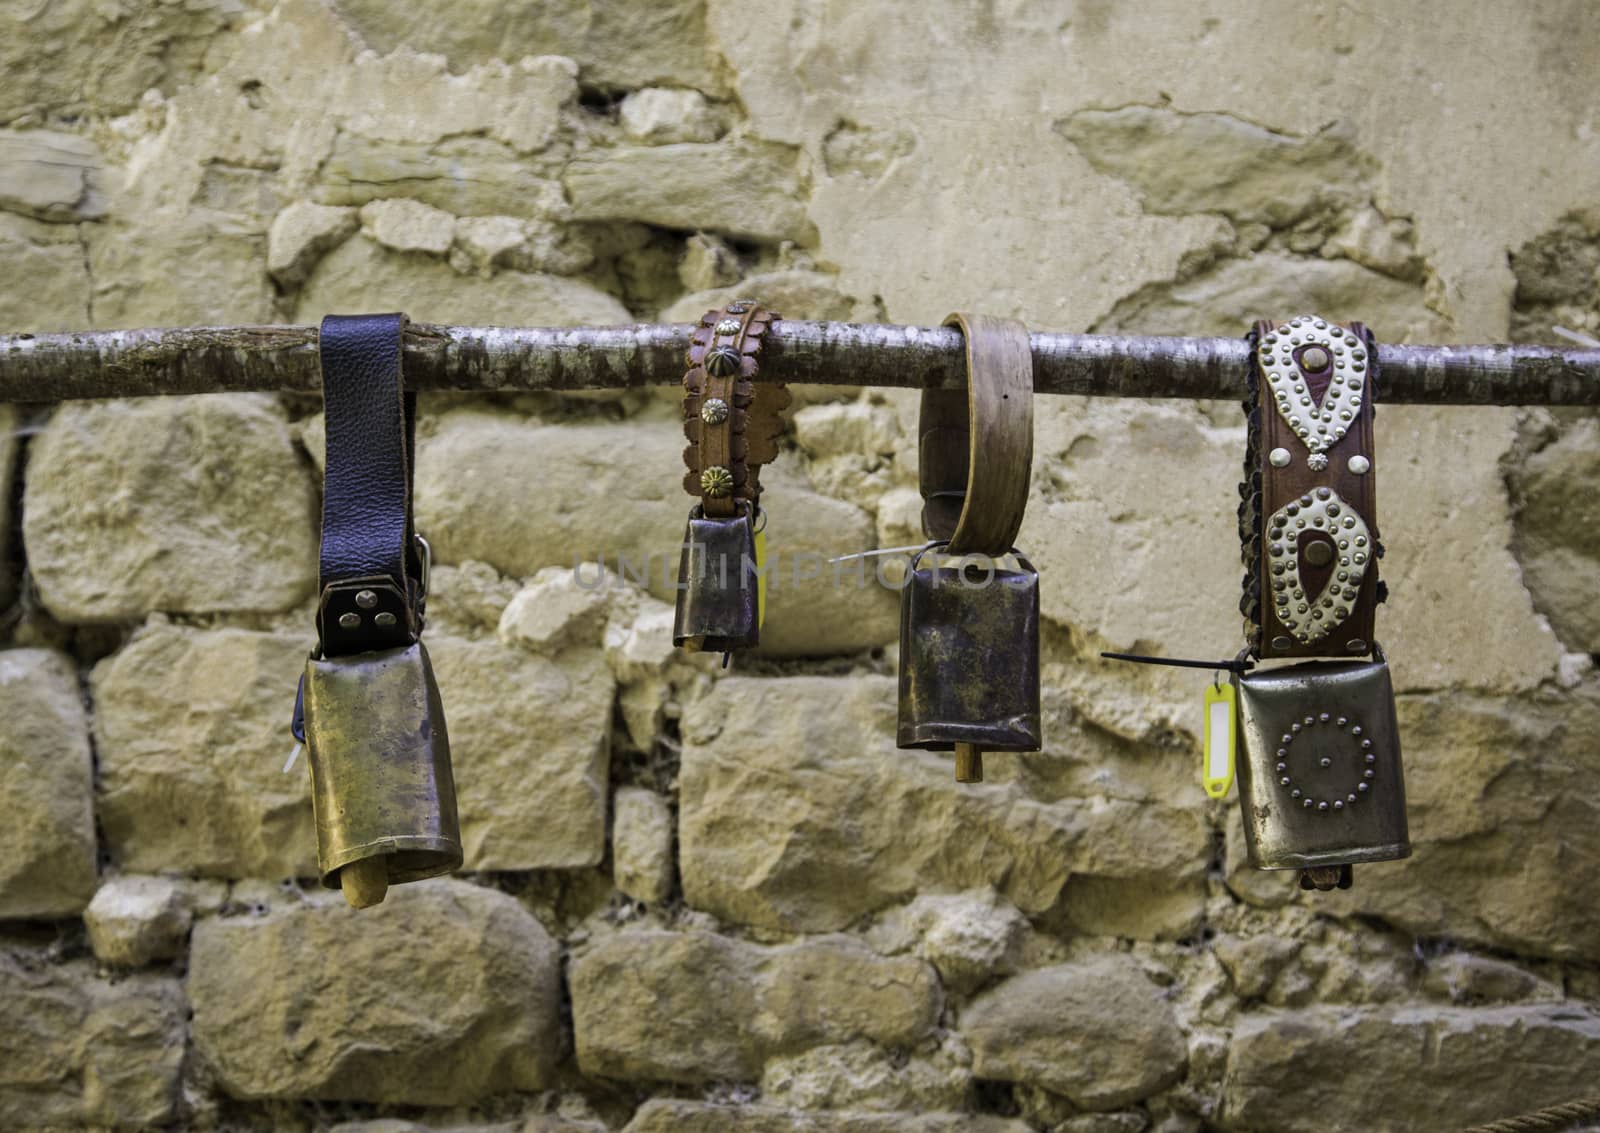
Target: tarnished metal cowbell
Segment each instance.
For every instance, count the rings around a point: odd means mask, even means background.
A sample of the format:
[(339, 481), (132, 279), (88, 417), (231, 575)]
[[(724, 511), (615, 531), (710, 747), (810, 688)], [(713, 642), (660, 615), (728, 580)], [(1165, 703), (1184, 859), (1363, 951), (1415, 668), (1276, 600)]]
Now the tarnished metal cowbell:
[[(1041, 747), (1039, 671), (1039, 600), (1037, 572), (1014, 547), (1028, 501), (1033, 443), (1031, 338), (1020, 321), (956, 312), (944, 321), (960, 330), (965, 346), (967, 389), (924, 391), (919, 416), (919, 481), (924, 500), (923, 531), (933, 540), (912, 558), (901, 594), (900, 673), (898, 747), (955, 751), (955, 778), (960, 782), (983, 781), (982, 750), (1031, 751)], [(959, 558), (954, 566), (921, 563), (935, 549)], [(1017, 570), (1000, 566), (1007, 555), (1015, 557)]]
[(727, 652), (759, 643), (760, 619), (759, 579), (755, 572), (757, 558), (755, 524), (748, 505), (742, 506), (740, 514), (729, 517), (706, 517), (698, 506), (691, 511), (683, 541), (675, 610), (674, 645), (691, 651)]
[(354, 904), (368, 891), (380, 900), (387, 885), (431, 877), (461, 867), (463, 856), (447, 734), (441, 699), (425, 647), (420, 641), (399, 648), (325, 659), (312, 658), (307, 662), (304, 696), (305, 734), (311, 772), (320, 875), (324, 886), (344, 889)]
[(1381, 654), (1371, 662), (1315, 662), (1236, 675), (1243, 755), (1238, 771), (1247, 847), (1251, 863), (1259, 869), (1300, 869), (1302, 888), (1349, 888), (1353, 864), (1401, 859), (1410, 856), (1403, 775), (1394, 697), (1388, 667)]
[(980, 568), (965, 559), (953, 566), (923, 565), (924, 557), (940, 544), (932, 544), (912, 559), (901, 598), (898, 747), (956, 751), (958, 780), (981, 780), (981, 751), (1035, 751), (1041, 747), (1039, 660), (1039, 579), (1031, 564), (1019, 554), (1017, 570), (987, 562)]

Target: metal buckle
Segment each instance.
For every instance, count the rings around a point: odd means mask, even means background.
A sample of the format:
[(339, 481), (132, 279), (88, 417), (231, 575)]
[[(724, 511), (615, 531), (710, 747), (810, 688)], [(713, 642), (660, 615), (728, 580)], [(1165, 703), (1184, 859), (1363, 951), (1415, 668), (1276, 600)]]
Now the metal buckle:
[(419, 589), (419, 603), (426, 600), (429, 590), (432, 555), (430, 543), (419, 533), (414, 532), (413, 537), (420, 550), (420, 572), (418, 581)]

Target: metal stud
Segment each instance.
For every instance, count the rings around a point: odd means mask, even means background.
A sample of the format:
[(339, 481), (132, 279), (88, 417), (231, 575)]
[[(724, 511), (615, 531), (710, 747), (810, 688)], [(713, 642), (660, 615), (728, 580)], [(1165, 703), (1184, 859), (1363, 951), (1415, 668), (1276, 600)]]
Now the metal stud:
[(359, 614), (352, 612), (346, 612), (338, 617), (338, 623), (341, 628), (348, 630), (352, 630), (358, 628), (362, 622)]
[(709, 374), (719, 377), (727, 377), (736, 374), (740, 369), (742, 357), (738, 350), (730, 346), (722, 346), (712, 350), (705, 358), (705, 368)]
[(363, 609), (372, 609), (377, 603), (377, 596), (373, 590), (360, 590), (355, 597), (355, 602), (357, 606)]
[(1280, 468), (1286, 467), (1291, 463), (1292, 457), (1290, 451), (1282, 447), (1276, 447), (1269, 454), (1269, 461), (1272, 466)]
[(1362, 475), (1370, 470), (1371, 464), (1368, 458), (1359, 454), (1350, 457), (1347, 463), (1347, 466), (1350, 472), (1356, 475)]
[(397, 620), (395, 615), (391, 612), (385, 611), (377, 614), (374, 619), (376, 625), (382, 628), (389, 628), (394, 626)]
[(715, 323), (714, 334), (721, 336), (729, 336), (738, 334), (743, 324), (737, 319), (725, 318)]
[(703, 470), (700, 477), (701, 490), (704, 495), (714, 498), (723, 498), (731, 493), (733, 486), (733, 476), (728, 468), (721, 466), (713, 466)]
[(701, 418), (705, 423), (716, 426), (721, 424), (728, 419), (729, 409), (727, 402), (719, 398), (710, 398), (705, 401), (701, 408), (700, 414)]

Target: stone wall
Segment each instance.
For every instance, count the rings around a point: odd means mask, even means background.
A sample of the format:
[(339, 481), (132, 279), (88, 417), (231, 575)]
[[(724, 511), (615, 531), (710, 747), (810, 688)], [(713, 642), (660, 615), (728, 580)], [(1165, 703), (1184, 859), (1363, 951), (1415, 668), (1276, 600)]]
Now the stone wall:
[[(310, 644), (322, 428), (315, 399), (240, 396), (0, 408), (0, 600), (0, 1126), (9, 1129), (704, 1131), (708, 1133), (1160, 1133), (1449, 1129), (1593, 1092), (1600, 1075), (1600, 601), (1600, 439), (1592, 413), (1380, 407), (1389, 604), (1382, 617), (1404, 731), (1415, 857), (1359, 871), (1353, 891), (1310, 898), (1245, 864), (1235, 801), (1208, 803), (1197, 785), (1198, 679), (1099, 663), (1102, 647), (1222, 656), (1238, 647), (1234, 487), (1244, 434), (1236, 405), (1041, 399), (1026, 546), (1043, 571), (1046, 750), (990, 759), (987, 784), (957, 787), (944, 759), (893, 749), (896, 601), (888, 591), (779, 577), (763, 650), (726, 670), (673, 653), (665, 584), (576, 587), (572, 564), (674, 547), (686, 511), (671, 390), (568, 396), (429, 397), (420, 420), (417, 514), (437, 553), (429, 632), (453, 736), (468, 872), (405, 888), (362, 914), (317, 889), (305, 764), (284, 774), (293, 683)], [(400, 307), (422, 320), (532, 325), (692, 319), (738, 290), (795, 317), (930, 322), (959, 306), (1019, 317), (1042, 329), (1239, 334), (1258, 312), (1366, 318), (1385, 341), (1550, 341), (1554, 326), (1599, 332), (1600, 14), (1585, 0), (1515, 5), (1218, 2), (730, 0), (378, 3), (373, 0), (54, 0), (0, 13), (0, 328), (10, 331), (289, 321)], [(915, 397), (803, 389), (767, 500), (775, 551), (836, 553), (915, 540)]]

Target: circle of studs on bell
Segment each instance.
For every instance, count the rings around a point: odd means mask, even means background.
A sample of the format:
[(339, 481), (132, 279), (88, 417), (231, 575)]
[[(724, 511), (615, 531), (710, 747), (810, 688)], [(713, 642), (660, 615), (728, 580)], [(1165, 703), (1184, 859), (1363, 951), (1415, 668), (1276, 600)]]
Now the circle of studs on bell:
[[(1329, 723), (1343, 731), (1350, 724), (1349, 718), (1345, 716), (1334, 717), (1329, 713), (1324, 712), (1304, 718), (1304, 725), (1298, 722), (1291, 724), (1291, 731), (1282, 736), (1282, 746), (1277, 749), (1275, 770), (1279, 775), (1280, 785), (1289, 789), (1291, 799), (1301, 799), (1303, 807), (1321, 813), (1344, 810), (1347, 803), (1352, 804), (1370, 792), (1370, 780), (1375, 779), (1375, 770), (1370, 766), (1366, 768), (1354, 792), (1347, 793), (1344, 799), (1323, 800), (1308, 796), (1304, 797), (1301, 789), (1293, 785), (1292, 776), (1286, 774), (1288, 749), (1303, 728)], [(1324, 768), (1332, 767), (1332, 758), (1324, 756), (1319, 759), (1319, 765)], [(1375, 761), (1375, 756), (1369, 749), (1364, 756), (1365, 764), (1372, 765)], [(1359, 724), (1350, 729), (1352, 736), (1359, 736), (1362, 730)], [(1371, 740), (1363, 741), (1363, 748), (1370, 748)]]
[(702, 494), (712, 498), (723, 498), (728, 496), (733, 488), (733, 476), (729, 469), (723, 466), (711, 466), (702, 471), (700, 479)]
[(702, 420), (706, 423), (713, 426), (720, 425), (728, 419), (729, 409), (727, 402), (720, 398), (710, 398), (705, 401), (701, 408), (700, 415)]

